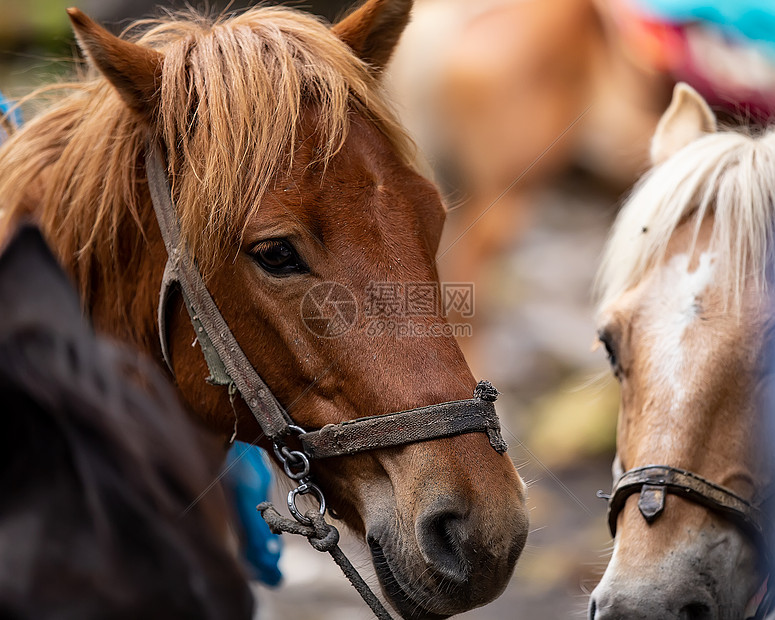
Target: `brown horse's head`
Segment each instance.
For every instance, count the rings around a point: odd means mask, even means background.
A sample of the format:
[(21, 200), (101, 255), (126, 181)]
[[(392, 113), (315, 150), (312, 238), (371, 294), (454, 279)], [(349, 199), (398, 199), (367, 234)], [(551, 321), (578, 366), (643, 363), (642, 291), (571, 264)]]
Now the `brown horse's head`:
[[(379, 76), (409, 16), (410, 1), (372, 0), (330, 29), (311, 17), (287, 9), (259, 8), (217, 22), (181, 17), (153, 23), (134, 43), (112, 36), (74, 9), (70, 13), (80, 44), (99, 73), (14, 137), (0, 158), (0, 171), (14, 165), (14, 173), (0, 182), (17, 206), (43, 202), (38, 214), (49, 237), (73, 272), (99, 327), (136, 342), (159, 357), (155, 317), (165, 252), (153, 217), (142, 164), (143, 142), (148, 131), (165, 145), (172, 188), (184, 237), (225, 319), (250, 360), (295, 421), (307, 430), (354, 418), (469, 397), (476, 383), (433, 298), (440, 293), (434, 259), (445, 214), (436, 188), (413, 167), (410, 145), (381, 97)], [(313, 472), (337, 514), (368, 541), (385, 594), (405, 617), (444, 617), (489, 602), (505, 588), (528, 532), (523, 485), (509, 459), (493, 450), (485, 434), (475, 433), (315, 463)], [(233, 434), (250, 442), (260, 439), (260, 430), (243, 402), (205, 381), (208, 371), (180, 299), (169, 311), (172, 366), (181, 395), (195, 415), (225, 441)], [(419, 311), (396, 315), (394, 294), (406, 302), (409, 293), (419, 294)], [(24, 176), (24, 192), (15, 190)]]
[[(688, 470), (752, 502), (760, 501), (773, 479), (764, 444), (767, 433), (759, 399), (767, 383), (762, 364), (767, 335), (772, 334), (772, 314), (764, 293), (775, 223), (775, 135), (771, 132), (756, 138), (730, 132), (717, 133), (715, 117), (699, 95), (684, 85), (678, 85), (673, 102), (660, 123), (651, 149), (656, 166), (636, 190), (617, 221), (601, 272), (603, 289), (599, 333), (622, 389), (615, 474), (646, 465), (663, 465)], [(649, 524), (639, 509), (639, 493), (630, 496), (619, 516), (613, 557), (590, 602), (590, 619), (643, 618), (737, 620), (748, 617), (763, 580), (762, 551), (739, 525), (712, 509), (673, 494), (667, 495), (663, 513)]]

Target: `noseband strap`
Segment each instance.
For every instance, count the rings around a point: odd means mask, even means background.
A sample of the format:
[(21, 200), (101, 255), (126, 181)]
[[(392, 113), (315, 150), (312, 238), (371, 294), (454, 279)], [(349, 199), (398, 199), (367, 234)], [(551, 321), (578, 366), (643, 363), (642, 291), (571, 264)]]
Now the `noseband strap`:
[(666, 495), (672, 494), (701, 505), (727, 518), (751, 536), (757, 544), (765, 544), (765, 530), (762, 513), (758, 506), (742, 498), (726, 488), (709, 481), (694, 473), (673, 467), (649, 465), (627, 471), (618, 479), (608, 500), (608, 523), (612, 536), (616, 536), (617, 520), (629, 497), (634, 494), (640, 493), (638, 504), (640, 512), (648, 523), (655, 521), (664, 511)]
[(508, 449), (500, 433), (500, 426), (494, 407), (494, 395), (484, 393), (489, 383), (481, 381), (475, 390), (473, 399), (447, 402), (440, 405), (435, 405), (389, 414), (360, 418), (354, 421), (328, 425), (317, 431), (301, 435), (300, 439), (307, 453), (314, 458), (353, 454), (360, 452), (474, 432), (486, 432), (493, 448), (501, 454)]
[(472, 399), (447, 402), (402, 412), (364, 418), (326, 426), (317, 431), (301, 432), (258, 374), (239, 345), (209, 292), (202, 277), (181, 236), (180, 227), (159, 145), (148, 142), (145, 160), (149, 187), (155, 213), (168, 256), (168, 260), (162, 281), (158, 313), (159, 336), (164, 359), (172, 372), (166, 315), (173, 293), (179, 289), (210, 373), (209, 383), (237, 389), (265, 434), (276, 445), (282, 445), (285, 437), (297, 433), (308, 457), (320, 459), (469, 433), (480, 432), (487, 434), (491, 447), (501, 454), (507, 450), (493, 403), (499, 393), (487, 382), (479, 382)]

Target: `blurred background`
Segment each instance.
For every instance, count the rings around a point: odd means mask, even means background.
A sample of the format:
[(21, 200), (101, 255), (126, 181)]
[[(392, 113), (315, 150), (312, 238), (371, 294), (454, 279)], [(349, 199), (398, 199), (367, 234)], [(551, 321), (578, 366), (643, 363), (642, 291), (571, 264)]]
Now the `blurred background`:
[[(688, 81), (706, 97), (722, 119), (754, 125), (765, 123), (775, 113), (775, 5), (769, 0), (416, 0), (414, 18), (386, 75), (398, 111), (428, 161), (451, 209), (438, 257), (442, 281), (475, 283), (475, 311), (471, 336), (460, 341), (477, 378), (489, 378), (502, 392), (498, 406), (511, 456), (530, 485), (531, 536), (510, 586), (498, 602), (460, 617), (475, 619), (584, 617), (587, 597), (605, 567), (610, 541), (604, 520), (605, 506), (594, 491), (610, 488), (618, 396), (616, 384), (609, 378), (603, 353), (593, 350), (595, 331), (592, 289), (595, 271), (608, 229), (627, 190), (648, 167), (648, 141), (678, 79)], [(0, 0), (0, 91), (12, 98), (70, 71), (75, 49), (64, 9), (73, 3), (118, 32), (135, 18), (155, 13), (158, 0)], [(281, 565), (285, 584), (278, 589), (259, 588), (260, 618), (366, 618), (370, 616), (328, 558), (309, 549), (304, 541), (286, 540)], [(351, 3), (334, 0), (287, 3), (334, 21)], [(345, 546), (361, 569), (369, 565), (367, 553), (350, 540)], [(227, 3), (211, 0), (208, 10), (221, 11)], [(238, 0), (229, 6), (234, 9), (249, 4)]]

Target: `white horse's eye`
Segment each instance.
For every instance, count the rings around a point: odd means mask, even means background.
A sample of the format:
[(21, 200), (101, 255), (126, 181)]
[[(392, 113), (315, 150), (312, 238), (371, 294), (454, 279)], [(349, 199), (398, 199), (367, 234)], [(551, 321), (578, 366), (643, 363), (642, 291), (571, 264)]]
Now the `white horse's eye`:
[(605, 330), (601, 330), (598, 334), (598, 338), (604, 347), (605, 349), (608, 360), (614, 374), (618, 378), (620, 378), (620, 371), (621, 369), (613, 337), (610, 333)]

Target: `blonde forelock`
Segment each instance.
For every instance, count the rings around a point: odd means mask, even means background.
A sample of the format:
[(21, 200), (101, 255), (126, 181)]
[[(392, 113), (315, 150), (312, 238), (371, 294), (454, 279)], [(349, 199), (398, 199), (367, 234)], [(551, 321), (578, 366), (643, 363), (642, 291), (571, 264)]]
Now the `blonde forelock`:
[[(414, 146), (400, 127), (372, 71), (318, 19), (300, 12), (280, 7), (265, 7), (211, 19), (189, 12), (136, 23), (124, 36), (164, 54), (160, 101), (156, 125), (157, 135), (167, 146), (170, 178), (183, 233), (205, 275), (211, 272), (240, 237), (274, 180), (290, 172), (303, 113), (312, 103), (316, 112), (319, 162), (325, 164), (344, 146), (351, 113), (362, 114), (380, 129), (406, 163), (413, 164)], [(0, 191), (6, 216), (20, 215), (33, 196), (40, 201), (39, 219), (49, 237), (57, 237), (60, 254), (71, 263), (84, 294), (95, 270), (102, 272), (103, 279), (126, 267), (126, 251), (135, 252), (118, 233), (128, 217), (146, 234), (147, 218), (143, 213), (142, 158), (147, 129), (105, 80), (93, 71), (86, 76), (33, 93), (25, 103), (45, 100), (46, 108), (0, 149)]]

